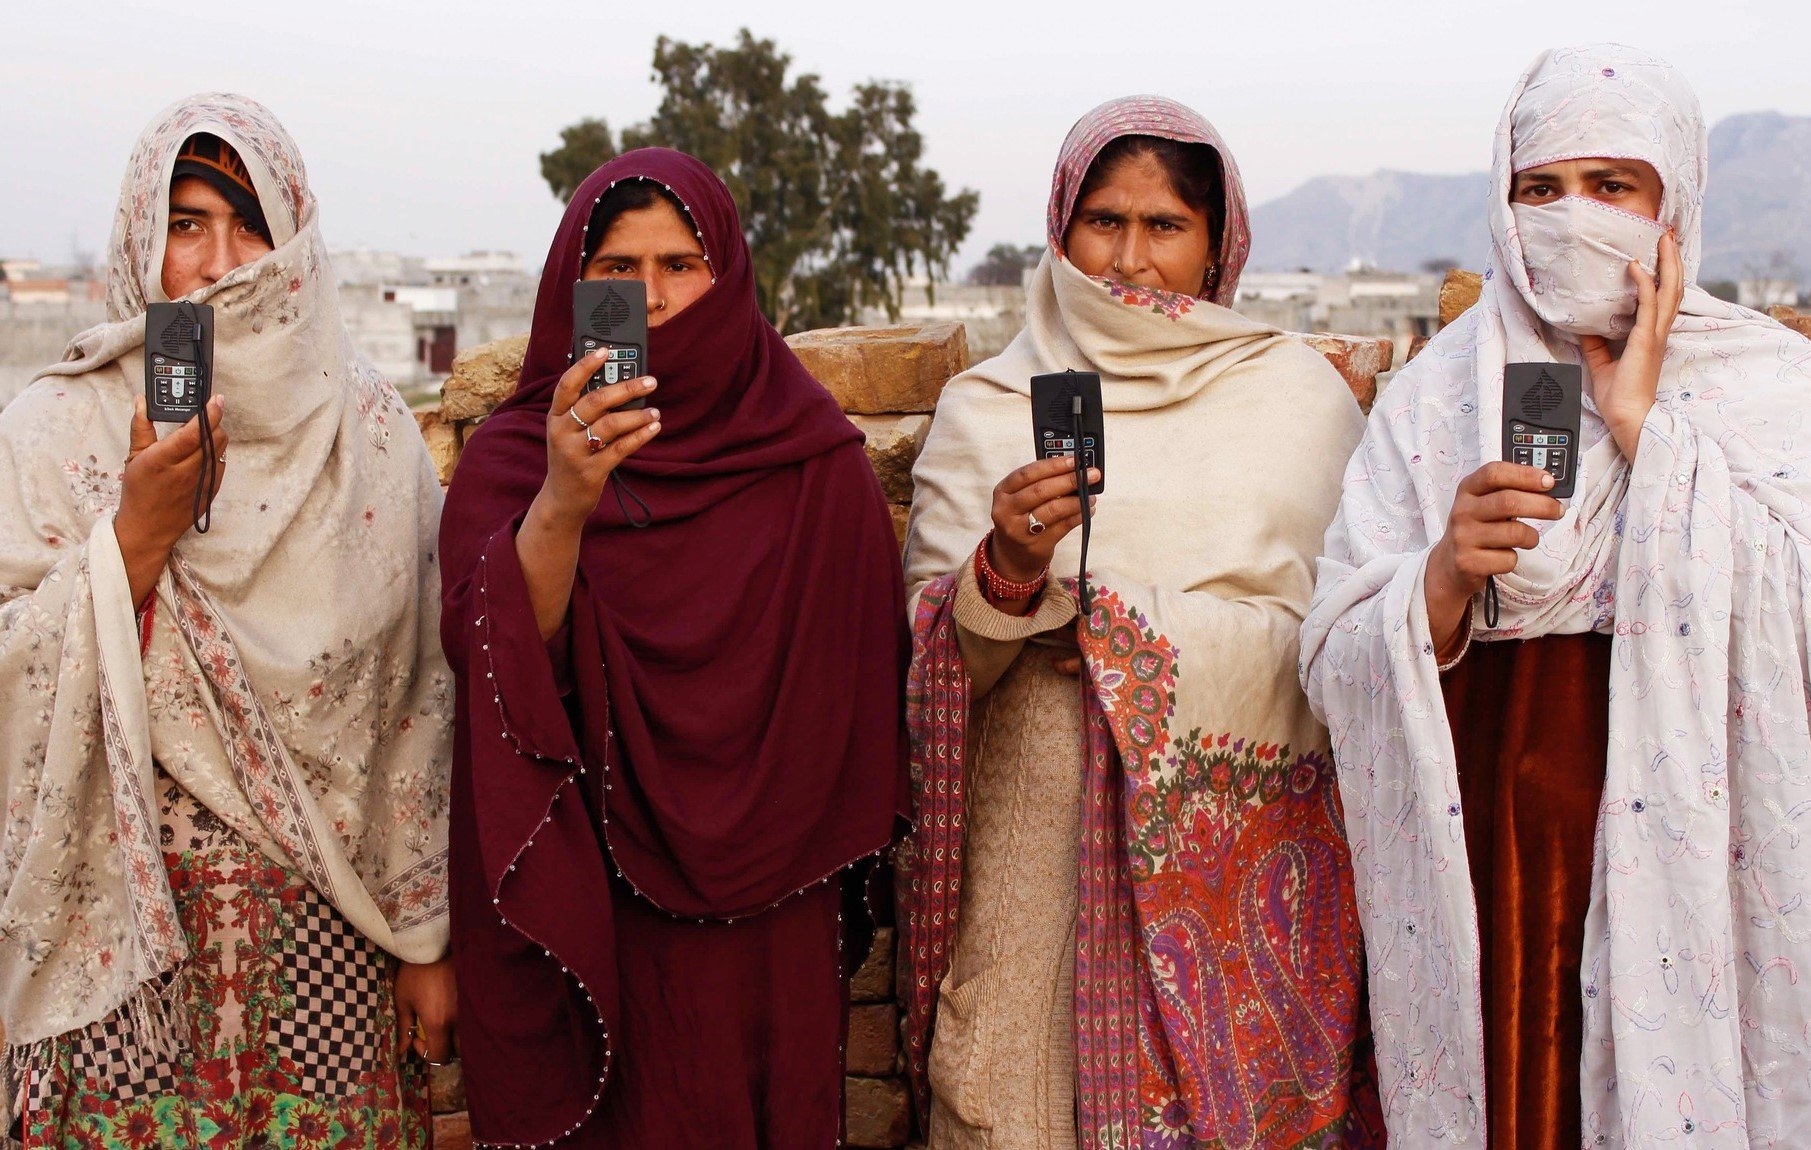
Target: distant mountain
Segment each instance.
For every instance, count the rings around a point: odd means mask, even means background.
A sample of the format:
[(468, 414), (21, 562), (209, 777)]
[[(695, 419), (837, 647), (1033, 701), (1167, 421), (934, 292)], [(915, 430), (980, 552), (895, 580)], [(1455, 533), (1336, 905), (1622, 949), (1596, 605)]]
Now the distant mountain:
[[(1366, 177), (1320, 177), (1254, 209), (1252, 269), (1267, 271), (1306, 269), (1336, 273), (1356, 258), (1386, 270), (1416, 270), (1426, 261), (1445, 258), (1474, 269), (1483, 263), (1489, 244), (1484, 212), (1489, 186), (1488, 174), (1440, 175), (1382, 171)], [(1775, 275), (1811, 284), (1811, 117), (1762, 112), (1733, 116), (1717, 124), (1710, 134), (1711, 177), (1706, 208), (1703, 281)]]
[(1253, 247), (1250, 268), (1268, 271), (1311, 270), (1330, 273), (1341, 271), (1354, 259), (1388, 270), (1416, 270), (1426, 260), (1445, 258), (1467, 267), (1478, 263), (1489, 246), (1484, 211), (1489, 181), (1488, 174), (1440, 175), (1383, 171), (1365, 177), (1318, 177), (1282, 197), (1254, 208), (1252, 219)]

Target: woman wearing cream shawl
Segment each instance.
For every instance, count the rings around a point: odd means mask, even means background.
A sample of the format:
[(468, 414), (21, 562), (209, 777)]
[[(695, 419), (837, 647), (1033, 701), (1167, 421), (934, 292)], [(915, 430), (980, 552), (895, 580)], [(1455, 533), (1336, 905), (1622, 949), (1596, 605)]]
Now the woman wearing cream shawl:
[[(1811, 1094), (1805, 1049), (1811, 1010), (1811, 924), (1804, 837), (1811, 814), (1811, 742), (1806, 709), (1805, 575), (1811, 552), (1811, 449), (1801, 427), (1811, 386), (1811, 346), (1765, 318), (1713, 298), (1694, 286), (1707, 159), (1704, 127), (1694, 93), (1670, 65), (1630, 49), (1609, 45), (1545, 52), (1516, 85), (1496, 134), (1491, 262), (1479, 305), (1442, 332), (1381, 396), (1348, 474), (1303, 639), (1303, 682), (1332, 731), (1365, 928), (1378, 1065), (1391, 1138), (1408, 1145), (1811, 1146)], [(1496, 578), (1502, 613), (1493, 633), (1478, 610), (1468, 634), (1525, 643), (1475, 643), (1443, 685), (1433, 588), (1460, 483), (1498, 459), (1506, 362), (1585, 362), (1587, 408), (1576, 495), (1525, 534)], [(1518, 173), (1599, 157), (1650, 166), (1663, 185), (1653, 221), (1578, 193), (1529, 206)], [(1570, 971), (1545, 970), (1524, 929), (1565, 886), (1563, 855), (1589, 860), (1569, 930), (1545, 929), (1549, 952), (1576, 936)], [(1565, 674), (1503, 678), (1514, 688), (1455, 712), (1455, 680), (1480, 663), (1526, 665), (1590, 645)], [(1570, 976), (1572, 990), (1544, 1007), (1529, 998)], [(1495, 761), (1500, 782), (1481, 793), (1471, 773)], [(1512, 746), (1479, 747), (1478, 728), (1493, 725)], [(1559, 1070), (1543, 1069), (1536, 1046), (1558, 1047)], [(1582, 833), (1551, 834), (1583, 807)], [(1562, 1020), (1583, 1008), (1569, 1043)], [(1467, 808), (1493, 801), (1491, 819)]]
[[(350, 345), (299, 152), (269, 111), (244, 98), (219, 94), (189, 98), (162, 112), (138, 141), (124, 179), (111, 243), (106, 323), (86, 332), (0, 416), (0, 777), (7, 809), (0, 859), (0, 1013), (7, 1045), (3, 1104), (22, 1102), (27, 1144), (236, 1146), (250, 1141), (424, 1145), (424, 1074), (402, 1058), (389, 955), (417, 965), (442, 959), (447, 938), (445, 858), (451, 695), (436, 628), (438, 486), (414, 423), (392, 388)], [(147, 302), (163, 300), (173, 180), (185, 142), (202, 135), (224, 141), (241, 162), (219, 169), (250, 185), (272, 250), (187, 296), (214, 308), (216, 389), (229, 442), (208, 533), (184, 533), (142, 604), (129, 588), (126, 518), (114, 526), (139, 396)]]
[[(1361, 1046), (1360, 944), (1325, 735), (1293, 681), (1298, 628), (1311, 588), (1313, 558), (1361, 419), (1349, 391), (1322, 358), (1297, 340), (1228, 311), (1250, 245), (1243, 191), (1231, 154), (1202, 117), (1168, 100), (1139, 96), (1098, 107), (1070, 131), (1052, 184), (1048, 250), (1029, 289), (1027, 327), (1003, 354), (950, 381), (914, 474), (917, 490), (905, 561), (916, 602), (908, 706), (917, 797), (916, 832), (901, 854), (908, 1062), (934, 1149), (1364, 1145), (1376, 1119)], [(1078, 619), (1074, 585), (1053, 580), (1013, 614), (977, 584), (977, 548), (994, 528), (995, 484), (1031, 459), (1030, 377), (1073, 367), (1102, 375), (1108, 462), (1089, 547), (1091, 614)], [(1187, 213), (1152, 208), (1190, 194), (1136, 147), (1091, 176), (1102, 149), (1129, 136), (1211, 150), (1218, 200), (1187, 224), (1215, 229), (1185, 291), (1161, 290), (1139, 251), (1082, 258), (1078, 227), (1132, 230), (1151, 240)], [(1056, 574), (1077, 570), (1079, 531), (1056, 546)], [(1020, 509), (1006, 523), (1017, 541), (1040, 535)], [(1154, 199), (1138, 200), (1138, 173), (1155, 174)], [(1124, 201), (1097, 210), (1087, 182)], [(1081, 649), (1080, 681), (1058, 669)]]

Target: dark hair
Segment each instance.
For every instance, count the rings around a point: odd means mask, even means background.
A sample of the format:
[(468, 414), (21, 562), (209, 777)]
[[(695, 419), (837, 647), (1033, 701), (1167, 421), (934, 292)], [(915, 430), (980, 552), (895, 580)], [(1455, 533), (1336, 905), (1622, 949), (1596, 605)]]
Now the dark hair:
[(1157, 161), (1166, 173), (1173, 192), (1189, 207), (1205, 213), (1209, 226), (1211, 258), (1217, 265), (1222, 244), (1226, 210), (1223, 166), (1217, 150), (1205, 144), (1190, 143), (1154, 136), (1133, 134), (1115, 138), (1099, 152), (1083, 180), (1074, 203), (1078, 205), (1099, 188), (1121, 164), (1138, 157), (1149, 157)]
[(671, 205), (695, 231), (696, 225), (682, 201), (666, 187), (651, 179), (638, 177), (623, 180), (612, 186), (600, 199), (592, 211), (585, 234), (585, 248), (582, 262), (588, 262), (618, 218), (628, 212), (646, 209), (662, 201)]

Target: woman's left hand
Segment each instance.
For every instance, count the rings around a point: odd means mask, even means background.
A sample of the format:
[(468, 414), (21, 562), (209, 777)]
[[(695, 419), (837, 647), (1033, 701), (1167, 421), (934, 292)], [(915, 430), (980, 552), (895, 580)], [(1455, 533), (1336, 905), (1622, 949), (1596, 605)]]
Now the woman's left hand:
[(443, 1064), (454, 1058), (456, 1021), (456, 990), (453, 968), (450, 958), (424, 964), (402, 963), (396, 979), (395, 996), (399, 1023), (404, 1043), (431, 1064)]
[(1593, 401), (1626, 460), (1634, 462), (1643, 425), (1655, 401), (1666, 344), (1681, 305), (1684, 288), (1683, 266), (1677, 243), (1670, 231), (1660, 239), (1656, 258), (1658, 283), (1635, 262), (1628, 264), (1628, 273), (1637, 286), (1638, 304), (1634, 326), (1619, 357), (1614, 357), (1605, 338), (1588, 334), (1581, 339), (1581, 350), (1591, 373)]

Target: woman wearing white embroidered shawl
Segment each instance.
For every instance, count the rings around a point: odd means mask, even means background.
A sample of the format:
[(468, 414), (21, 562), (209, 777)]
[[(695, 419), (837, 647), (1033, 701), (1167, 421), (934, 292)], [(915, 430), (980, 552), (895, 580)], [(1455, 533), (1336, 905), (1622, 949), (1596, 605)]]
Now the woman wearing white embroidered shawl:
[[(1695, 285), (1707, 158), (1697, 98), (1670, 65), (1621, 46), (1596, 46), (1543, 53), (1515, 88), (1496, 136), (1491, 261), (1479, 304), (1437, 336), (1380, 397), (1348, 474), (1303, 639), (1303, 683), (1332, 730), (1364, 921), (1377, 1058), (1391, 1139), (1410, 1145), (1648, 1146), (1663, 1142), (1722, 1147), (1811, 1145), (1811, 1092), (1804, 1046), (1811, 1009), (1811, 904), (1804, 843), (1811, 812), (1811, 744), (1806, 707), (1805, 573), (1811, 554), (1811, 449), (1800, 427), (1811, 388), (1811, 345), (1763, 317), (1712, 298)], [(1506, 362), (1583, 363), (1587, 398), (1575, 495), (1562, 507), (1536, 470), (1498, 462)], [(1481, 596), (1493, 574), (1501, 613), (1489, 629)]]
[[(439, 489), (414, 422), (392, 388), (354, 351), (342, 321), (304, 170), (293, 142), (266, 109), (240, 97), (207, 94), (172, 105), (143, 134), (129, 162), (111, 241), (106, 323), (88, 331), (0, 415), (0, 778), (7, 810), (0, 859), (0, 1015), (6, 1042), (5, 1127), (32, 1146), (426, 1145), (425, 1074), (404, 1047), (447, 1058), (445, 824), (451, 705), (437, 634)], [(154, 428), (144, 417), (143, 350), (147, 303), (176, 298), (212, 305), (216, 401), (208, 408), (219, 475), (206, 534), (192, 529), (202, 442), (198, 423)]]
[[(909, 1068), (933, 1150), (1082, 1147), (1367, 1145), (1380, 1126), (1362, 1043), (1360, 943), (1326, 740), (1293, 679), (1298, 629), (1312, 587), (1312, 560), (1337, 498), (1339, 469), (1360, 433), (1361, 415), (1342, 379), (1305, 343), (1228, 311), (1250, 243), (1243, 189), (1230, 153), (1201, 116), (1168, 100), (1139, 96), (1098, 107), (1071, 129), (1052, 183), (1047, 252), (1029, 288), (1027, 327), (1003, 354), (950, 381), (918, 465), (905, 568), (916, 597), (910, 699), (917, 830), (900, 855)], [(1070, 368), (1101, 374), (1107, 462), (1088, 549), (1090, 613), (1077, 617), (1080, 503), (1068, 460), (1032, 464), (1031, 376)]]

